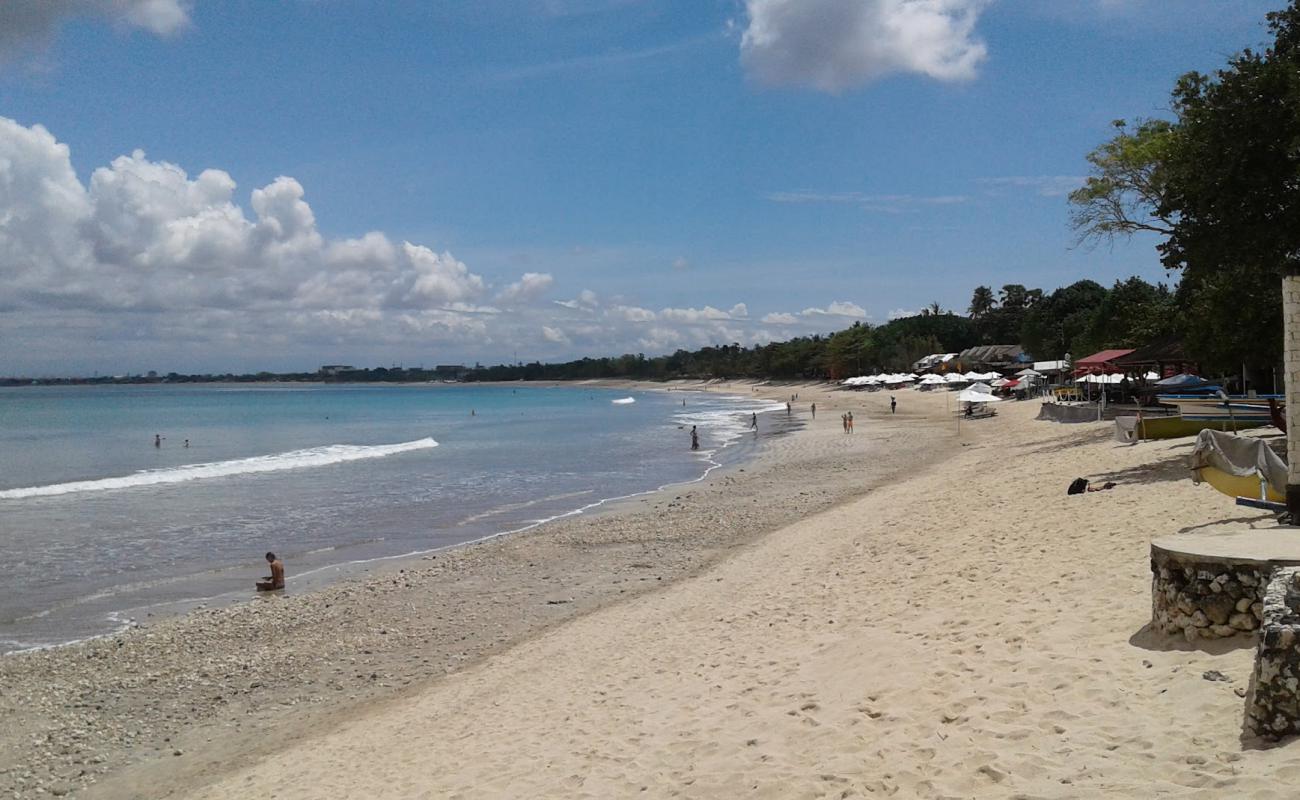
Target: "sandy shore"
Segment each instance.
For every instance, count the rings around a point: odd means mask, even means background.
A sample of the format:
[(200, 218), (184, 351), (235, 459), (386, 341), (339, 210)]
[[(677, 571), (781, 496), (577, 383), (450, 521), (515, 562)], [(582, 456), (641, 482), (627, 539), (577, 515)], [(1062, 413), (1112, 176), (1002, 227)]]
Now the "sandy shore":
[[(1034, 423), (1032, 404), (1008, 404), (998, 418), (962, 427), (966, 445), (846, 503), (786, 526), (676, 585), (571, 620), (498, 656), (205, 784), (191, 784), (189, 796), (226, 799), (274, 783), (277, 797), (816, 797), (1292, 797), (1300, 753), (1293, 745), (1266, 749), (1242, 738), (1243, 698), (1252, 658), (1250, 637), (1202, 650), (1149, 634), (1149, 538), (1230, 518), (1264, 522), (1207, 488), (1191, 485), (1182, 462), (1188, 441), (1119, 446), (1105, 426)], [(1066, 496), (1065, 486), (1077, 475), (1117, 481), (1111, 492)], [(798, 441), (818, 451), (840, 440), (834, 418)], [(939, 399), (907, 394), (904, 402), (946, 422)], [(879, 453), (910, 446), (883, 438)], [(1227, 675), (1228, 681), (1205, 680), (1209, 668)]]
[[(887, 395), (825, 395), (818, 421), (800, 434), (774, 438), (761, 467), (643, 503), (640, 509), (577, 523), (463, 552), (475, 568), (431, 566), (407, 588), (370, 581), (303, 599), (293, 613), (327, 615), (282, 621), (305, 645), (293, 649), (299, 674), (231, 699), (221, 713), (175, 724), (173, 742), (142, 741), (126, 766), (91, 787), (86, 796), (240, 797), (272, 787), (273, 797), (943, 797), (1291, 797), (1300, 771), (1300, 748), (1262, 746), (1242, 736), (1243, 695), (1253, 658), (1251, 637), (1195, 647), (1147, 632), (1150, 610), (1149, 539), (1230, 519), (1263, 524), (1269, 519), (1189, 481), (1183, 462), (1189, 440), (1118, 446), (1106, 426), (1035, 423), (1036, 403), (1004, 404), (998, 417), (955, 427), (944, 396), (899, 392), (901, 415), (877, 420)], [(349, 617), (389, 606), (411, 606), (412, 619), (430, 619), (445, 584), (469, 580), (491, 602), (473, 611), (444, 609), (444, 622), (397, 633), (401, 643), (350, 626)], [(482, 614), (457, 628), (464, 635), (490, 630), (458, 660), (437, 631), (465, 613)], [(274, 731), (275, 746), (249, 745), (247, 731), (267, 724), (278, 700), (299, 700)], [(1113, 491), (1067, 497), (1065, 487), (1077, 475), (1119, 483)], [(857, 437), (843, 436), (834, 402), (861, 407)], [(384, 660), (384, 653), (429, 659), (426, 670)], [(406, 688), (366, 694), (366, 680), (410, 683)], [(493, 629), (520, 614), (537, 620), (523, 628)], [(79, 672), (61, 654), (50, 654), (52, 666)], [(519, 561), (543, 566), (547, 581)], [(1229, 680), (1205, 680), (1212, 668)], [(490, 615), (493, 601), (509, 613)]]
[[(403, 703), (413, 692), (556, 626), (602, 607), (699, 574), (722, 557), (772, 531), (852, 498), (901, 469), (937, 457), (953, 437), (948, 428), (927, 422), (914, 411), (879, 427), (808, 448), (809, 430), (783, 433), (785, 420), (765, 421), (756, 458), (707, 480), (524, 533), (390, 566), (317, 592), (192, 613), (82, 645), (0, 658), (0, 796), (26, 797), (76, 792), (111, 797), (146, 797), (180, 793), (214, 775), (384, 702)], [(825, 387), (745, 386), (669, 386), (782, 398), (801, 392), (795, 425), (810, 423), (809, 402), (820, 404), (818, 431), (850, 407), (860, 419), (885, 409), (883, 396), (827, 392)], [(880, 458), (876, 446), (887, 436), (914, 442), (920, 457), (905, 449)]]

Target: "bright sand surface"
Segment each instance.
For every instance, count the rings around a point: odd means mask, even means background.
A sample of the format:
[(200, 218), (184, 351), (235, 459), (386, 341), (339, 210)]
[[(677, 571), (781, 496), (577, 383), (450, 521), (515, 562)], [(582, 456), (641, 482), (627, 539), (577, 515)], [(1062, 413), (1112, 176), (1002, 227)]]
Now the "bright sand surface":
[[(798, 390), (802, 432), (772, 435), (747, 468), (634, 502), (616, 513), (578, 518), (310, 594), (193, 615), (71, 648), (0, 660), (0, 779), (16, 797), (77, 788), (84, 797), (312, 798), (505, 797), (1294, 797), (1300, 749), (1242, 740), (1242, 714), (1253, 654), (1250, 636), (1198, 647), (1150, 633), (1149, 539), (1228, 520), (1264, 525), (1269, 519), (1189, 481), (1183, 462), (1191, 440), (1123, 446), (1111, 441), (1109, 425), (1036, 423), (1037, 403), (1003, 403), (998, 417), (956, 425), (946, 393), (898, 392), (899, 415), (887, 415), (888, 395), (769, 385), (758, 392), (779, 400)], [(1065, 487), (1076, 476), (1119, 483), (1113, 491), (1067, 497)], [(855, 437), (844, 436), (838, 416), (848, 408), (859, 418)]]
[[(1034, 422), (1037, 403), (1003, 403), (998, 417), (966, 424), (947, 454), (853, 500), (783, 527), (671, 586), (581, 615), (421, 689), (184, 788), (193, 797), (716, 797), (1294, 797), (1300, 773), (1300, 747), (1263, 747), (1242, 738), (1243, 698), (1252, 662), (1252, 638), (1196, 649), (1143, 630), (1150, 617), (1149, 539), (1227, 519), (1262, 524), (1267, 519), (1189, 481), (1182, 463), (1190, 440), (1122, 446), (1110, 440), (1110, 426)], [(913, 424), (953, 425), (944, 395), (897, 393)], [(782, 443), (790, 452), (834, 448), (843, 435), (836, 413), (820, 415), (812, 430)], [(1065, 487), (1077, 475), (1120, 484), (1112, 491), (1067, 497)], [(906, 447), (906, 437), (881, 437), (875, 447)], [(1227, 682), (1203, 679), (1210, 668), (1229, 676)], [(857, 435), (871, 434), (870, 424), (860, 417)]]

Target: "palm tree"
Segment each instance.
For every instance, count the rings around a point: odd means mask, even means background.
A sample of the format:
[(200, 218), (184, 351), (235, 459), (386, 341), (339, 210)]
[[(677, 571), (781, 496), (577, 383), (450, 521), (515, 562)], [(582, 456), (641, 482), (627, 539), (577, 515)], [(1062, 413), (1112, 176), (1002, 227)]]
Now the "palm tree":
[(936, 301), (930, 304), (925, 310), (926, 314), (932, 316), (938, 316), (946, 313), (939, 303)]
[(977, 286), (974, 291), (969, 309), (970, 316), (973, 318), (978, 318), (983, 316), (993, 310), (996, 304), (996, 298), (991, 288), (987, 286)]

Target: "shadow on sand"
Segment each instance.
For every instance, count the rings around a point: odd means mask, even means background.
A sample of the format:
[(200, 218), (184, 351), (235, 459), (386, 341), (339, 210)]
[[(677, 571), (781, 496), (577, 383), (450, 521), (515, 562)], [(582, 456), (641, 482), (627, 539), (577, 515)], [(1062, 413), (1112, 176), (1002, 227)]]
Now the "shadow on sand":
[(1227, 653), (1255, 647), (1257, 636), (1244, 634), (1228, 638), (1214, 639), (1198, 639), (1189, 643), (1183, 636), (1166, 634), (1156, 631), (1148, 623), (1130, 637), (1129, 644), (1144, 650), (1155, 652), (1199, 652), (1211, 655), (1223, 655)]

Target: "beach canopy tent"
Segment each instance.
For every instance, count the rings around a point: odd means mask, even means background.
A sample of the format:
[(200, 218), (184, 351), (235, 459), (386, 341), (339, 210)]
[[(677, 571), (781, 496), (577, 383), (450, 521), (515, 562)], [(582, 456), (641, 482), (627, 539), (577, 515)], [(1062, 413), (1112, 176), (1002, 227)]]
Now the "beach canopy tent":
[(1032, 368), (1025, 368), (1016, 373), (1016, 376), (1020, 378), (1040, 378), (1044, 375)]
[(1004, 378), (1000, 378), (993, 381), (991, 385), (995, 388), (999, 388), (1004, 387), (1012, 383), (1012, 381), (1008, 379)]
[(935, 374), (928, 374), (921, 377), (919, 381), (919, 385), (925, 386), (946, 385), (946, 381), (943, 376)]
[(956, 395), (956, 400), (960, 402), (975, 403), (980, 403), (1001, 402), (1001, 399), (993, 395), (991, 387), (986, 384), (978, 383), (963, 390)]
[(945, 382), (949, 384), (962, 383), (969, 382), (969, 379), (958, 373), (949, 373), (943, 377)]
[(1132, 353), (1133, 349), (1108, 349), (1093, 354), (1087, 357), (1076, 360), (1074, 364), (1074, 375), (1113, 373), (1123, 371), (1114, 363), (1119, 359)]

